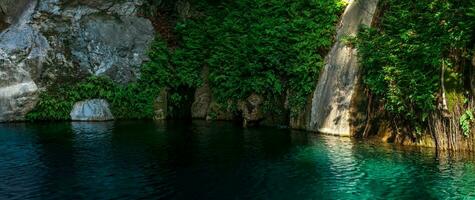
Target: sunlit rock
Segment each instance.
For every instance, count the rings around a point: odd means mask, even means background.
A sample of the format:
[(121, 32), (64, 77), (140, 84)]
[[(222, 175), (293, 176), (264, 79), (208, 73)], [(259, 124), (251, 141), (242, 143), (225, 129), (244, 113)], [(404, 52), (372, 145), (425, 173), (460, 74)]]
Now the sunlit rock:
[(354, 96), (360, 73), (357, 61), (357, 50), (351, 45), (347, 45), (341, 40), (346, 37), (356, 36), (358, 30), (361, 25), (371, 25), (375, 11), (377, 6), (378, 0), (368, 0), (364, 1), (350, 1), (343, 15), (339, 26), (335, 44), (326, 58), (326, 64), (321, 72), (317, 86), (313, 94), (311, 113), (308, 127), (310, 130), (328, 134), (344, 136), (351, 136), (350, 123), (350, 109), (352, 100)]

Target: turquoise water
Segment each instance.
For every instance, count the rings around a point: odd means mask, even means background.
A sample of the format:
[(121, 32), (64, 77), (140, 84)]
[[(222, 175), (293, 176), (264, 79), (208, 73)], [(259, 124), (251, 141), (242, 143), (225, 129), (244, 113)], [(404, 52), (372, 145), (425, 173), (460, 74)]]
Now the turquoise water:
[(149, 122), (68, 123), (34, 124), (0, 124), (0, 199), (475, 199), (475, 163), (470, 155), (454, 157), (446, 155), (438, 155), (429, 149), (404, 148), (356, 140), (274, 128), (243, 129), (231, 123), (208, 123), (200, 121), (159, 123)]

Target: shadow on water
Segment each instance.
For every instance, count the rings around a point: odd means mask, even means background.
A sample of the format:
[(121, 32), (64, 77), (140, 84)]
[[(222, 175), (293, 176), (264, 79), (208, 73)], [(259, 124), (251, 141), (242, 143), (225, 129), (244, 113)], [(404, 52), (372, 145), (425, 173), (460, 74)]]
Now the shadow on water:
[(259, 128), (243, 129), (238, 125), (225, 122), (185, 121), (160, 122), (144, 121), (92, 123), (0, 124), (0, 199), (7, 199), (181, 199), (420, 199), (475, 198), (475, 163), (470, 155), (457, 157), (437, 154), (430, 149), (410, 148), (379, 144), (355, 139), (318, 135), (311, 133), (274, 128)]

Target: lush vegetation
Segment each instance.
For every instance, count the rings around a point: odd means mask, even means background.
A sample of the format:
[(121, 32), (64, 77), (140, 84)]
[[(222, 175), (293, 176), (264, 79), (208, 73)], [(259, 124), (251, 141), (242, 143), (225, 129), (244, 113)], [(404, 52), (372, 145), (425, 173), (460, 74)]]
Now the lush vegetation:
[(154, 113), (153, 106), (153, 101), (158, 93), (157, 87), (143, 87), (142, 83), (133, 83), (126, 86), (117, 84), (107, 77), (91, 77), (77, 84), (53, 88), (49, 91), (40, 95), (40, 101), (32, 112), (27, 115), (27, 119), (32, 120), (66, 120), (70, 119), (69, 114), (75, 102), (87, 99), (98, 98), (106, 99), (110, 103), (112, 111), (115, 117), (119, 119), (129, 119), (152, 118)]
[(360, 60), (364, 73), (364, 82), (371, 91), (384, 101), (385, 108), (391, 115), (418, 130), (427, 122), (429, 114), (437, 108), (437, 100), (441, 101), (442, 93), (447, 93), (447, 96), (466, 96), (464, 88), (465, 79), (470, 79), (467, 69), (470, 65), (469, 58), (472, 54), (471, 50), (473, 42), (475, 15), (474, 2), (463, 0), (422, 0), (416, 1), (382, 0), (380, 7), (384, 15), (378, 20), (379, 24), (374, 28), (365, 28), (358, 36), (358, 44)]
[(149, 53), (150, 61), (144, 64), (141, 68), (141, 72), (138, 81), (126, 84), (120, 84), (113, 81), (109, 78), (105, 76), (91, 76), (75, 84), (60, 84), (50, 87), (48, 91), (41, 94), (39, 103), (26, 117), (30, 120), (67, 120), (70, 118), (69, 114), (75, 102), (88, 99), (99, 98), (105, 99), (110, 103), (112, 112), (117, 119), (150, 119), (154, 117), (154, 103), (161, 90), (166, 89), (168, 93), (170, 115), (175, 115), (179, 117), (184, 105), (192, 100), (188, 92), (190, 88), (200, 85), (201, 81), (199, 73), (199, 65), (191, 66), (186, 66), (181, 64), (184, 56), (184, 50), (170, 51), (162, 39), (158, 37), (151, 46)]
[(225, 2), (217, 6), (204, 2), (198, 3), (199, 14), (178, 24), (177, 31), (181, 37), (181, 48), (177, 50), (182, 56), (177, 58), (182, 69), (192, 69), (196, 66), (208, 66), (210, 70), (209, 80), (215, 99), (221, 103), (243, 99), (253, 93), (261, 94), (270, 102), (275, 102), (277, 97), (285, 96), (286, 92), (290, 93), (289, 103), (296, 111), (304, 105), (307, 97), (313, 88), (324, 57), (332, 43), (335, 32), (335, 25), (344, 6), (343, 2), (339, 0), (322, 1), (318, 0), (294, 0), (290, 1), (272, 0), (242, 0)]
[[(179, 20), (174, 31), (178, 42), (177, 47), (167, 47), (166, 43), (158, 36), (149, 53), (151, 61), (143, 65), (140, 79), (135, 83), (124, 85), (117, 84), (105, 77), (92, 77), (75, 84), (51, 88), (48, 92), (41, 94), (41, 100), (36, 107), (27, 117), (31, 120), (66, 120), (74, 103), (81, 100), (93, 98), (102, 98), (109, 101), (115, 118), (151, 118), (153, 114), (153, 102), (161, 88), (168, 88), (170, 109), (183, 107), (192, 100), (191, 92), (202, 84), (201, 70), (206, 66), (210, 69), (209, 80), (215, 100), (220, 103), (235, 102), (248, 96), (252, 93), (263, 95), (268, 103), (275, 103), (276, 98), (284, 98), (288, 92), (290, 107), (296, 112), (305, 105), (308, 94), (312, 91), (319, 71), (323, 64), (323, 58), (333, 42), (335, 26), (344, 7), (343, 1), (337, 0), (294, 0), (290, 1), (272, 0), (240, 0), (223, 2), (203, 1), (195, 1), (192, 15)], [(150, 1), (148, 5), (159, 4), (163, 1)]]

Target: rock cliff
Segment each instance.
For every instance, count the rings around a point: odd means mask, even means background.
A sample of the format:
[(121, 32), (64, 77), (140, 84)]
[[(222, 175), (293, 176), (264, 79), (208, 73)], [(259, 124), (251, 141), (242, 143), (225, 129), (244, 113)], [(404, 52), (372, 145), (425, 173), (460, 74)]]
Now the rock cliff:
[(154, 29), (151, 22), (147, 19), (139, 16), (139, 10), (143, 3), (142, 0), (125, 1), (105, 0), (61, 0), (23, 0), (15, 1), (7, 0), (0, 3), (0, 121), (10, 121), (23, 120), (26, 113), (33, 108), (38, 98), (39, 91), (47, 90), (51, 85), (75, 82), (80, 78), (92, 75), (105, 75), (119, 83), (127, 83), (135, 80), (139, 75), (139, 66), (148, 59), (146, 53), (155, 35)]
[(357, 51), (352, 45), (348, 45), (343, 41), (347, 37), (352, 37), (356, 35), (361, 25), (371, 25), (372, 20), (378, 4), (378, 0), (348, 0), (349, 4), (343, 14), (339, 25), (335, 43), (326, 58), (326, 64), (320, 74), (317, 86), (312, 96), (311, 104), (309, 114), (298, 116), (291, 120), (291, 126), (328, 134), (344, 136), (351, 136), (350, 117), (351, 104), (354, 98), (355, 92), (360, 74), (357, 59)]

